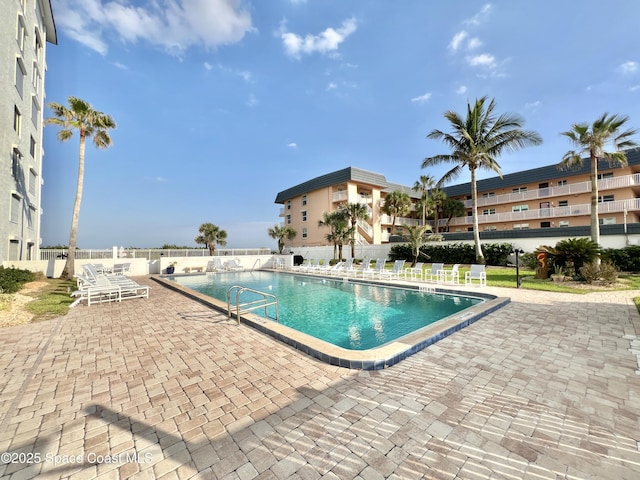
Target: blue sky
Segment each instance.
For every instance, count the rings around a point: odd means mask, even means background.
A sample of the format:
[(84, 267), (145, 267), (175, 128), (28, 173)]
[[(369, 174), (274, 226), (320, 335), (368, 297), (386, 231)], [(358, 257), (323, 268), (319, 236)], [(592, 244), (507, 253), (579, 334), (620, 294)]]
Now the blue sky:
[[(640, 3), (634, 0), (586, 1), (525, 2), (521, 1), (425, 0), (171, 0), (136, 1), (116, 0), (52, 0), (59, 45), (47, 45), (46, 100), (63, 103), (73, 94), (113, 117), (119, 127), (111, 132), (114, 145), (106, 151), (88, 147), (78, 242), (80, 248), (107, 248), (113, 245), (152, 247), (166, 244), (193, 245), (199, 225), (209, 221), (228, 231), (228, 247), (276, 247), (266, 230), (280, 221), (276, 193), (324, 173), (352, 166), (383, 173), (389, 181), (410, 185), (426, 173), (439, 179), (446, 169), (421, 170), (422, 158), (447, 152), (445, 144), (425, 137), (434, 128), (449, 130), (442, 113), (448, 110), (464, 113), (467, 103), (485, 95), (496, 98), (498, 112), (513, 112), (525, 118), (525, 127), (539, 132), (545, 143), (498, 159), (504, 173), (557, 163), (571, 145), (559, 134), (576, 122), (590, 122), (605, 112), (629, 115), (631, 127), (640, 128), (640, 28)], [(67, 244), (77, 171), (78, 136), (63, 144), (55, 139), (56, 127), (46, 126), (42, 229), (43, 245)]]

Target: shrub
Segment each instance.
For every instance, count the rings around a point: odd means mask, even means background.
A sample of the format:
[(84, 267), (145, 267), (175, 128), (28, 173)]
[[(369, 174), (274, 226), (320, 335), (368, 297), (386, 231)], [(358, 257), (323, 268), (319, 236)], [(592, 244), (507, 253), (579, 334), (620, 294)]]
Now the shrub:
[(529, 269), (534, 270), (538, 267), (538, 261), (536, 256), (534, 253), (526, 252), (523, 254), (519, 255), (519, 259), (521, 264), (522, 265)]
[(601, 250), (599, 246), (589, 238), (570, 238), (559, 242), (554, 246), (555, 254), (553, 258), (553, 264), (565, 267), (572, 265), (576, 276), (578, 276), (581, 268), (586, 264), (595, 260), (599, 255)]
[(35, 274), (28, 270), (23, 269), (7, 268), (0, 266), (0, 293), (16, 293), (22, 286), (25, 283), (35, 280)]
[(621, 249), (607, 249), (603, 251), (602, 258), (610, 261), (614, 264), (621, 270), (627, 272), (640, 272), (640, 246), (635, 245), (631, 246), (628, 246)]
[[(443, 244), (426, 244), (420, 249), (419, 262), (439, 262), (449, 264), (471, 264), (475, 263), (475, 250), (474, 245), (461, 243)], [(507, 257), (512, 248), (510, 244), (483, 244), (482, 246), (487, 265), (496, 265), (505, 266), (507, 263)], [(413, 255), (411, 248), (408, 244), (400, 244), (392, 246), (389, 255), (390, 261), (403, 260), (412, 261)]]
[(587, 264), (580, 268), (580, 274), (587, 284), (592, 284), (598, 282), (604, 284), (611, 284), (616, 282), (618, 277), (618, 270), (614, 264), (609, 261), (603, 261), (599, 266), (594, 262)]

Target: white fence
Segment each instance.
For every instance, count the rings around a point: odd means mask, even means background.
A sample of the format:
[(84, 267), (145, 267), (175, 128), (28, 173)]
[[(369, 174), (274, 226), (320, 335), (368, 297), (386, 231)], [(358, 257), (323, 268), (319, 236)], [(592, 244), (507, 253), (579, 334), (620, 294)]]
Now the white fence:
[[(89, 260), (119, 258), (124, 259), (142, 258), (149, 260), (158, 260), (163, 257), (205, 257), (210, 256), (209, 250), (204, 248), (194, 249), (135, 249), (119, 247), (113, 247), (109, 249), (76, 249), (76, 259), (82, 260), (85, 259)], [(233, 257), (251, 255), (267, 255), (271, 253), (269, 248), (257, 248), (253, 249), (217, 249), (213, 252), (215, 256), (229, 256)], [(40, 260), (53, 260), (66, 258), (69, 250), (61, 249), (40, 249)]]

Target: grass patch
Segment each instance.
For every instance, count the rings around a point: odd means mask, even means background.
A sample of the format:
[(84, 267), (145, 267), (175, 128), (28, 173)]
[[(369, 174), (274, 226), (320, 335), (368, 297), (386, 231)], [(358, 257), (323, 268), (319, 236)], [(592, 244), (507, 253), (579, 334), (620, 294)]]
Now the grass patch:
[(66, 314), (69, 309), (69, 305), (73, 302), (73, 298), (71, 297), (69, 292), (75, 290), (75, 284), (73, 281), (57, 279), (45, 279), (48, 285), (42, 290), (35, 294), (35, 299), (24, 307), (35, 316), (33, 321), (40, 321), (49, 319)]
[(640, 297), (635, 297), (634, 300), (634, 302), (636, 306), (639, 313), (640, 313)]

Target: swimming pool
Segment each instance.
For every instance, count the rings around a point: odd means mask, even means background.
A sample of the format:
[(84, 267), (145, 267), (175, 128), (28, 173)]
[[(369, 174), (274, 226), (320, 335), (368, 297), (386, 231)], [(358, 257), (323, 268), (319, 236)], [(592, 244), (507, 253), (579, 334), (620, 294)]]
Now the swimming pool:
[[(362, 369), (376, 369), (388, 367), (463, 328), (508, 303), (510, 299), (482, 293), (452, 292), (439, 291), (434, 294), (420, 292), (416, 284), (398, 288), (390, 285), (350, 279), (346, 281), (314, 276), (304, 276), (281, 272), (256, 271), (250, 272), (163, 277), (154, 277), (154, 280), (212, 307), (226, 312), (228, 288), (234, 284), (277, 295), (279, 308), (279, 322), (272, 321), (275, 313), (271, 306), (266, 320), (261, 310), (242, 315), (242, 322), (274, 337), (306, 353), (333, 365)], [(241, 304), (249, 300), (247, 292), (242, 295)], [(426, 315), (438, 310), (438, 315)], [(230, 299), (235, 304), (235, 294)], [(407, 316), (407, 308), (413, 312)]]
[[(203, 276), (174, 277), (175, 282), (226, 303), (228, 288), (234, 284), (274, 295), (278, 298), (279, 323), (343, 348), (354, 350), (366, 350), (378, 347), (463, 310), (486, 301), (478, 297), (432, 293), (423, 293), (413, 290), (309, 276), (274, 273), (269, 271), (252, 271)], [(250, 292), (244, 292), (240, 303), (255, 301), (262, 297)], [(266, 316), (271, 319), (276, 318), (275, 306), (269, 306)], [(258, 308), (253, 314), (264, 316), (264, 310)], [(235, 306), (235, 295), (231, 295), (231, 304)]]

